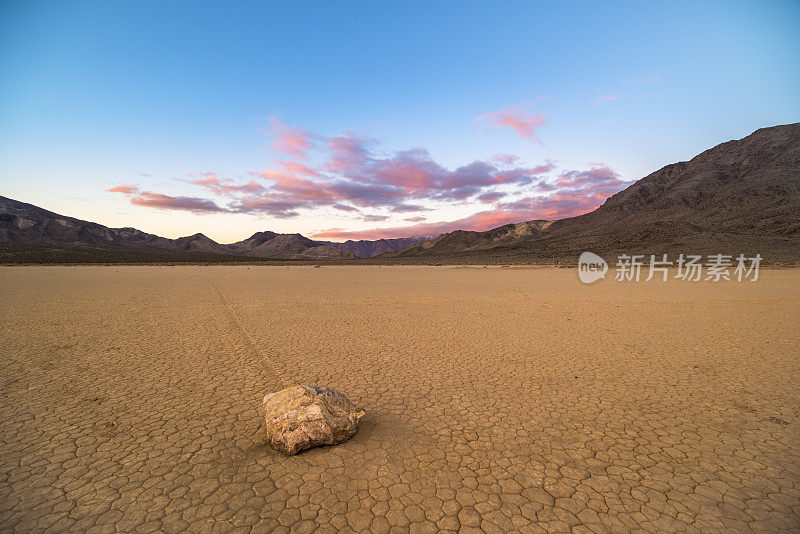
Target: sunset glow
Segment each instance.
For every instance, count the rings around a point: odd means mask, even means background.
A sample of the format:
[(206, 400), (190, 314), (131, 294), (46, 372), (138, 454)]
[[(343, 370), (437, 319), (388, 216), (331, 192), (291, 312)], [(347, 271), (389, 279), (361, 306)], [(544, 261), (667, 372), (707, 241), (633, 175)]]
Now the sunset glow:
[[(800, 73), (785, 66), (797, 63), (800, 44), (790, 22), (796, 10), (788, 4), (686, 4), (693, 16), (681, 17), (679, 7), (661, 11), (657, 5), (613, 4), (602, 10), (511, 2), (487, 12), (471, 4), (367, 4), (298, 6), (246, 3), (234, 10), (212, 3), (120, 3), (74, 2), (44, 6), (5, 2), (0, 8), (0, 125), (0, 177), (5, 195), (112, 227), (134, 227), (171, 238), (201, 232), (221, 242), (233, 242), (263, 229), (333, 240), (431, 235), (456, 229), (483, 230), (505, 223), (576, 216), (595, 209), (608, 197), (664, 165), (765, 125), (784, 123), (800, 115)], [(680, 40), (670, 29), (682, 27)]]

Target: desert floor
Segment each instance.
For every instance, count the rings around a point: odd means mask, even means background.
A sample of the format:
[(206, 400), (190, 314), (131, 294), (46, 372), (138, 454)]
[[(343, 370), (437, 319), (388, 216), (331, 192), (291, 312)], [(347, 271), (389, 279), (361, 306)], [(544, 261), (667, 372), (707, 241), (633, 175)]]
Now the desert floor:
[[(412, 267), (68, 266), (0, 268), (2, 398), (0, 412), (0, 531), (156, 532), (205, 531), (437, 531), (624, 531), (637, 527), (652, 531), (787, 531), (800, 529), (800, 270), (762, 270), (758, 283), (619, 282), (579, 283), (576, 269)], [(285, 457), (265, 447), (259, 409), (264, 393), (297, 383), (329, 384), (343, 391), (368, 412), (357, 435), (346, 443)]]

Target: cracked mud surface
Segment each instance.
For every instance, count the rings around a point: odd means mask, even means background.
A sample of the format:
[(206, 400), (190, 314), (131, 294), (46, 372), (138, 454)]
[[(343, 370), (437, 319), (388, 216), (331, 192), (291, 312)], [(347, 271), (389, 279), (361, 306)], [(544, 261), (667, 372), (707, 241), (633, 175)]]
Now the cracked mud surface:
[[(574, 269), (456, 269), (444, 267), (6, 267), (0, 270), (2, 398), (0, 405), (0, 531), (95, 532), (440, 531), (576, 531), (798, 531), (800, 522), (800, 270), (763, 271), (758, 283), (579, 283)], [(356, 436), (343, 444), (285, 457), (265, 447), (259, 409), (262, 395), (291, 384), (330, 384), (368, 411)]]

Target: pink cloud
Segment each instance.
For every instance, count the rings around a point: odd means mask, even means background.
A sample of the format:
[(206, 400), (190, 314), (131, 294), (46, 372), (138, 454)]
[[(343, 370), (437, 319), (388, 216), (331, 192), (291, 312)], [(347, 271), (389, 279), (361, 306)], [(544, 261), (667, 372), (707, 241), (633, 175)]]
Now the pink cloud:
[(428, 209), (414, 200), (437, 200), (447, 202), (466, 199), (483, 193), (487, 187), (505, 184), (523, 186), (534, 183), (539, 175), (547, 173), (556, 167), (550, 162), (532, 167), (500, 168), (490, 163), (478, 161), (454, 170), (447, 169), (435, 162), (427, 151), (419, 147), (378, 158), (371, 150), (372, 141), (351, 135), (330, 138), (328, 158), (318, 167), (292, 161), (276, 161), (273, 167), (261, 171), (260, 177), (267, 183), (263, 190), (256, 189), (246, 190), (241, 186), (235, 186), (214, 176), (204, 175), (191, 183), (205, 187), (216, 193), (235, 197), (234, 209), (238, 211), (265, 209), (270, 214), (275, 205), (293, 207), (280, 213), (294, 213), (300, 208), (310, 209), (327, 206), (343, 211), (355, 211), (359, 208), (387, 207), (394, 213), (421, 211)]
[(555, 186), (559, 188), (571, 191), (579, 191), (606, 198), (628, 185), (628, 182), (623, 181), (616, 172), (607, 165), (601, 162), (593, 162), (588, 170), (580, 171), (575, 170), (563, 172), (555, 181)]
[(328, 139), (328, 145), (329, 157), (325, 165), (325, 170), (336, 173), (348, 173), (359, 172), (371, 160), (370, 145), (374, 143), (370, 139), (359, 137), (353, 134), (332, 137)]
[(548, 220), (556, 220), (579, 215), (589, 212), (598, 207), (605, 199), (596, 196), (572, 193), (558, 193), (545, 197), (530, 197), (509, 203), (501, 204), (499, 208), (508, 212), (524, 214), (525, 218), (519, 221), (539, 219)]
[[(627, 186), (630, 182), (623, 181), (613, 169), (601, 162), (584, 171), (564, 171), (556, 180), (554, 185), (543, 181), (536, 185), (536, 190), (549, 193), (543, 196), (527, 197), (512, 202), (502, 203), (494, 210), (480, 212), (460, 220), (353, 231), (337, 228), (320, 231), (313, 237), (329, 239), (373, 239), (422, 235), (437, 235), (457, 230), (485, 231), (505, 224), (536, 220), (555, 220), (579, 215), (594, 210), (610, 196)], [(409, 217), (408, 222), (418, 222)], [(489, 192), (483, 195), (488, 196), (493, 193)]]
[(512, 154), (499, 154), (492, 155), (491, 161), (499, 165), (508, 166), (516, 164), (521, 159), (517, 156)]
[(124, 185), (119, 185), (106, 190), (106, 191), (111, 192), (128, 194), (132, 194), (138, 192), (138, 187), (122, 184)]
[(110, 189), (107, 191), (125, 194), (128, 196), (131, 204), (141, 206), (164, 210), (177, 210), (198, 213), (224, 212), (229, 210), (221, 207), (211, 200), (196, 197), (176, 196), (172, 196), (146, 191), (141, 191), (137, 187), (123, 184)]
[(318, 178), (322, 176), (319, 172), (314, 170), (303, 164), (297, 162), (289, 161), (278, 161), (277, 164), (285, 170), (285, 172), (302, 175), (305, 176)]
[(267, 169), (262, 172), (262, 178), (273, 183), (269, 189), (271, 196), (278, 196), (292, 199), (296, 201), (309, 201), (315, 204), (332, 204), (344, 199), (333, 190), (330, 183), (317, 181), (283, 168), (284, 169)]
[(526, 110), (520, 106), (514, 106), (500, 110), (482, 114), (475, 119), (480, 123), (487, 123), (491, 126), (497, 128), (503, 127), (510, 128), (522, 137), (531, 139), (537, 142), (540, 142), (536, 134), (536, 130), (545, 124), (546, 120), (544, 116), (540, 114), (534, 114)]
[(535, 214), (536, 218), (551, 220), (576, 216), (593, 210), (600, 206), (608, 197), (627, 187), (631, 183), (621, 179), (617, 173), (606, 164), (597, 162), (590, 168), (583, 171), (565, 171), (555, 181), (554, 187), (546, 190), (553, 191), (548, 195), (536, 197), (528, 197), (512, 202), (498, 205), (499, 209)]
[[(403, 221), (418, 224), (365, 231), (387, 237), (408, 235), (409, 232), (431, 234), (458, 229), (484, 230), (496, 225), (540, 218), (549, 219), (570, 216), (592, 209), (626, 185), (610, 167), (597, 161), (582, 171), (563, 171), (553, 179), (547, 177), (557, 169), (555, 163), (548, 160), (538, 165), (524, 165), (514, 154), (498, 154), (488, 160), (477, 160), (456, 168), (448, 168), (435, 161), (423, 146), (387, 153), (379, 152), (376, 141), (353, 133), (327, 138), (293, 127), (287, 127), (274, 118), (271, 123), (276, 133), (276, 142), (291, 158), (275, 160), (271, 166), (258, 172), (247, 172), (247, 180), (236, 180), (208, 172), (193, 174), (179, 181), (201, 188), (218, 199), (189, 196), (172, 196), (139, 189), (130, 185), (120, 185), (108, 190), (127, 195), (132, 204), (160, 209), (183, 210), (196, 213), (210, 212), (260, 213), (279, 218), (297, 217), (303, 212), (324, 208), (357, 215), (364, 221), (386, 221), (395, 214), (409, 214)], [(498, 208), (455, 221), (432, 223), (418, 213), (431, 210), (430, 205), (458, 205), (466, 202), (477, 204), (495, 204)], [(525, 135), (534, 133), (534, 126), (544, 121), (503, 111), (489, 117), (499, 124), (510, 127), (512, 123), (502, 118), (512, 117)], [(370, 215), (369, 210), (378, 210), (389, 215)], [(523, 119), (528, 120), (530, 131), (521, 126)], [(314, 150), (314, 158), (306, 158), (308, 150)], [(342, 234), (348, 230), (329, 229)]]
[(172, 196), (145, 191), (143, 191), (131, 198), (131, 203), (135, 205), (150, 207), (165, 210), (178, 210), (201, 213), (222, 212), (227, 211), (211, 200), (196, 197)]
[[(381, 188), (385, 193), (412, 199), (463, 200), (479, 193), (490, 185), (511, 184), (522, 186), (532, 182), (537, 175), (549, 172), (555, 168), (552, 162), (533, 167), (522, 167), (502, 168), (490, 162), (476, 161), (453, 170), (447, 169), (434, 161), (426, 149), (418, 147), (395, 153), (387, 157), (377, 157), (368, 148), (366, 144), (352, 137), (340, 137), (330, 144), (335, 147), (325, 169), (330, 171), (337, 170), (339, 176), (350, 182), (364, 184), (368, 188)], [(506, 155), (505, 162), (514, 161), (514, 156)], [(394, 192), (386, 192), (388, 187)]]
[(223, 195), (240, 192), (254, 194), (263, 192), (266, 190), (264, 186), (254, 180), (251, 180), (244, 184), (236, 184), (233, 180), (221, 178), (210, 172), (205, 172), (198, 178), (187, 180), (188, 183), (206, 188), (216, 194)]
[(287, 154), (299, 159), (305, 159), (308, 151), (314, 148), (316, 136), (310, 132), (293, 126), (284, 125), (278, 118), (269, 118), (270, 128), (267, 133), (273, 137), (271, 148), (276, 151)]

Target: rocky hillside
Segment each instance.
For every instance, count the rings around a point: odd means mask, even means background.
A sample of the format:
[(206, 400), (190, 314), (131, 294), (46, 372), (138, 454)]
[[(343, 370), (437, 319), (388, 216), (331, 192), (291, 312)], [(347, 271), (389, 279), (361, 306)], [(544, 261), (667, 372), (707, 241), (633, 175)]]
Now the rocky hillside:
[(111, 228), (95, 223), (57, 214), (32, 205), (0, 196), (0, 246), (16, 253), (27, 250), (45, 251), (49, 249), (61, 251), (100, 251), (105, 248), (146, 251), (193, 252), (209, 255), (241, 256), (280, 259), (356, 259), (353, 255), (328, 244), (311, 240), (299, 234), (279, 234), (272, 232), (258, 232), (246, 240), (230, 244), (220, 244), (200, 233), (175, 239), (166, 238), (140, 231), (134, 228)]
[(336, 248), (326, 243), (311, 240), (300, 234), (277, 234), (273, 232), (258, 232), (246, 240), (228, 245), (229, 249), (236, 254), (258, 257), (287, 259), (296, 258), (354, 259), (353, 255), (345, 251)]
[(370, 240), (350, 240), (343, 242), (325, 242), (336, 248), (347, 252), (359, 258), (370, 258), (388, 252), (398, 251), (409, 247), (417, 243), (423, 242), (428, 240), (431, 236), (412, 236), (414, 237)]

